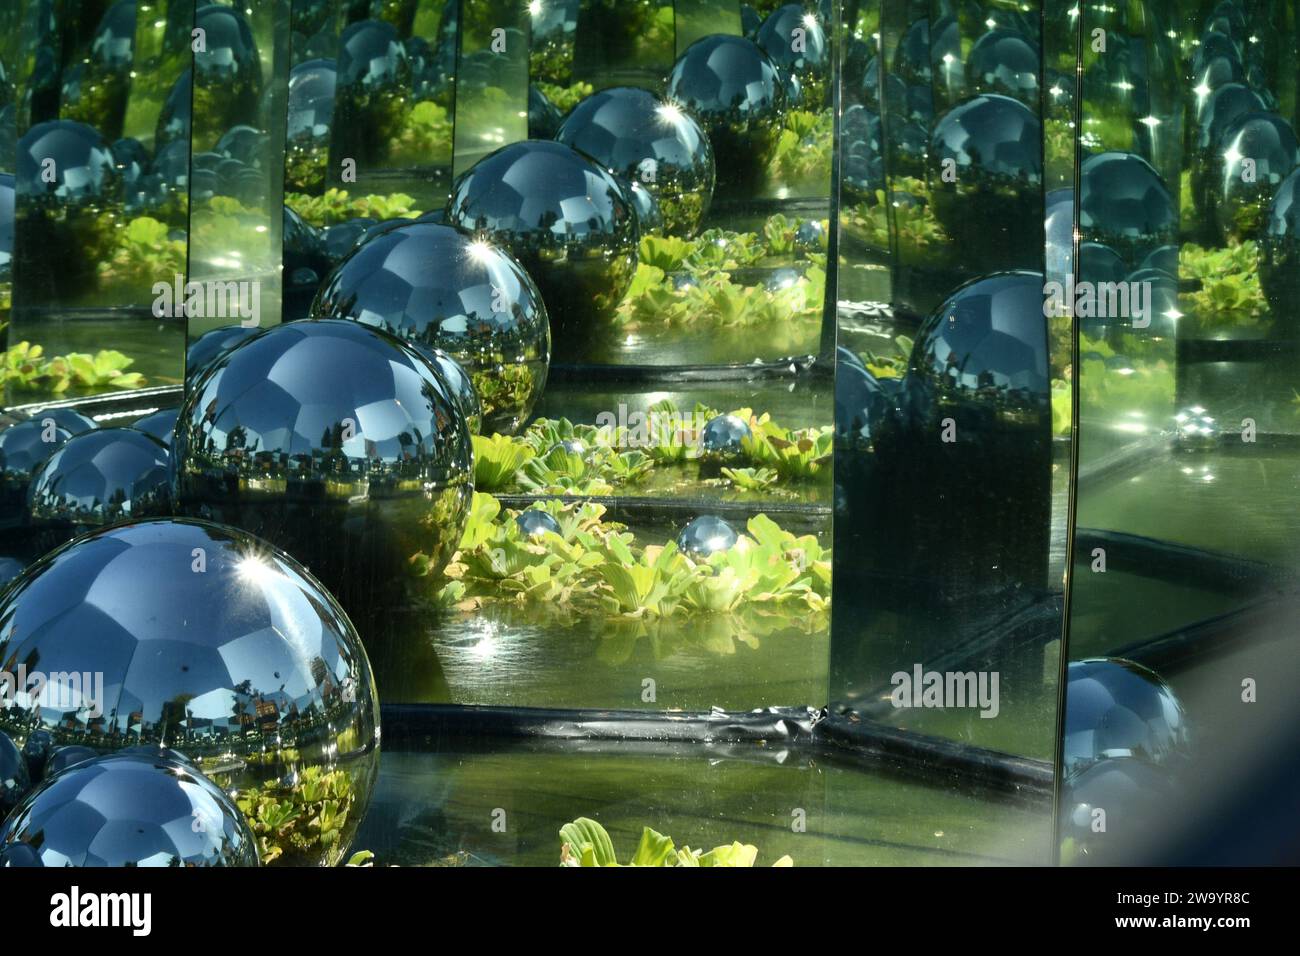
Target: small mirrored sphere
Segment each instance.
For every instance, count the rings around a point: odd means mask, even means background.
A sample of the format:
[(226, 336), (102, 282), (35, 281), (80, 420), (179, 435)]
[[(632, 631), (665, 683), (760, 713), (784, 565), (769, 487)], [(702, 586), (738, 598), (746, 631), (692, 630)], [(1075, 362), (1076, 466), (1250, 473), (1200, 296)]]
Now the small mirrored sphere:
[(62, 526), (69, 537), (87, 528), (115, 524), (137, 518), (161, 515), (170, 511), (169, 453), (167, 447), (156, 438), (133, 428), (99, 428), (72, 437), (55, 451), (34, 474), (29, 491), (29, 511), (33, 520), (48, 526)]
[(18, 194), (35, 208), (52, 215), (73, 208), (99, 209), (118, 201), (121, 183), (111, 149), (97, 130), (84, 123), (67, 120), (55, 120), (33, 125), (18, 141), (15, 183)]
[(1177, 241), (1178, 209), (1165, 183), (1151, 164), (1135, 154), (1108, 150), (1088, 158), (1080, 167), (1080, 185), (1081, 191), (1079, 225), (1082, 238), (1102, 243), (1119, 254), (1130, 268), (1137, 269), (1145, 257), (1158, 248)]
[(165, 445), (170, 447), (179, 409), (174, 408), (160, 410), (135, 421), (131, 427), (157, 439)]
[(736, 544), (738, 537), (733, 528), (724, 520), (715, 516), (700, 516), (688, 523), (678, 535), (676, 543), (679, 550), (694, 557), (705, 558), (715, 553), (726, 551)]
[(1036, 110), (1039, 102), (1040, 59), (1036, 46), (1019, 32), (1005, 29), (995, 29), (987, 32), (971, 48), (967, 61), (970, 89), (979, 93), (994, 93), (1009, 96)]
[(29, 776), (32, 781), (37, 781), (41, 779), (49, 757), (54, 747), (52, 734), (44, 729), (34, 731), (29, 734), (22, 748), (22, 754), (28, 768)]
[[(555, 142), (526, 141), (508, 145), (488, 155), (456, 179), (447, 208), (449, 224), (506, 249), (537, 283), (549, 319), (555, 358), (566, 362), (582, 359), (591, 340), (609, 334), (609, 317), (626, 292), (637, 267), (637, 218), (618, 182), (605, 170), (569, 146)], [(490, 396), (480, 388), (480, 398), (490, 404)], [(455, 357), (458, 350), (442, 345)]]
[(193, 67), (199, 81), (194, 87), (192, 124), (195, 151), (210, 149), (225, 131), (257, 113), (262, 86), (261, 60), (253, 33), (242, 10), (214, 3), (196, 7), (194, 25), (205, 32), (203, 49), (194, 51)]
[(339, 263), (355, 249), (369, 228), (378, 224), (378, 220), (368, 217), (358, 217), (335, 224), (324, 229), (322, 235), (322, 240), (326, 254), (330, 261), (335, 264)]
[(825, 105), (830, 71), (830, 47), (821, 19), (798, 4), (786, 4), (770, 14), (759, 29), (754, 39), (757, 44), (780, 69), (800, 83), (805, 101), (813, 109), (820, 109)]
[(657, 199), (666, 231), (674, 235), (689, 236), (695, 234), (711, 202), (715, 179), (714, 159), (708, 136), (685, 110), (646, 90), (630, 87), (614, 87), (595, 93), (576, 105), (559, 129), (557, 139), (587, 155), (616, 176), (641, 186)]
[(13, 813), (0, 832), (0, 845), (25, 843), (37, 851), (42, 867), (196, 866), (258, 866), (259, 860), (256, 837), (230, 797), (202, 774), (180, 763), (137, 755), (115, 754), (79, 764), (53, 777), (31, 793)]
[(1184, 451), (1205, 450), (1213, 450), (1218, 446), (1221, 427), (1205, 407), (1200, 405), (1192, 405), (1181, 409), (1174, 415), (1174, 424), (1179, 449)]
[(410, 110), (411, 74), (406, 51), (396, 30), (391, 24), (377, 20), (363, 20), (346, 26), (339, 40), (334, 128), (334, 164), (346, 157), (355, 159), (362, 166), (387, 160), (390, 142), (400, 133), (405, 115)]
[(47, 779), (67, 768), (97, 757), (101, 755), (99, 751), (86, 746), (73, 744), (53, 748), (44, 766), (43, 778)]
[(0, 713), (0, 728), (19, 739), (40, 728), (49, 732), (57, 745), (77, 744), (108, 752), (141, 745), (173, 747), (222, 787), (269, 798), (288, 798), (284, 780), (310, 781), (327, 789), (347, 813), (335, 844), (309, 840), (297, 850), (286, 840), (284, 862), (335, 863), (343, 855), (368, 801), (378, 764), (378, 707), (368, 660), (356, 632), (339, 605), (299, 563), (245, 532), (187, 519), (152, 519), (94, 531), (40, 558), (0, 599), (0, 661), (38, 661), (46, 680), (39, 689), (20, 674), (17, 693)]
[(333, 266), (325, 248), (324, 238), (319, 230), (286, 205), (283, 209), (283, 251), (282, 270), (284, 286), (284, 303), (283, 314), (285, 322), (308, 316), (312, 301), (321, 283)]
[[(980, 271), (1038, 267), (1043, 257), (1043, 234), (1035, 225), (1043, 222), (1041, 122), (1028, 107), (1011, 97), (985, 94), (966, 101), (946, 113), (935, 126), (929, 153), (934, 213), (962, 253)], [(956, 177), (942, 175), (955, 162)]]
[(95, 428), (94, 422), (69, 409), (45, 409), (24, 420), (0, 425), (0, 524), (12, 524), (23, 520), (27, 512), (27, 493), (31, 480), (41, 465), (74, 435)]
[(752, 438), (752, 432), (748, 424), (737, 416), (727, 414), (717, 416), (706, 423), (700, 433), (699, 446), (701, 457), (706, 459), (733, 460), (743, 456), (743, 441), (748, 438)]
[(652, 193), (638, 182), (632, 181), (620, 180), (620, 184), (624, 189), (628, 200), (637, 218), (639, 236), (663, 235), (665, 223), (658, 201)]
[(435, 571), (445, 564), (464, 531), (473, 477), (470, 431), (458, 405), (429, 361), (401, 340), (355, 321), (309, 320), (272, 326), (222, 357), (185, 398), (173, 443), (174, 499), (182, 513), (221, 522), (258, 535), (302, 561), (338, 599), (364, 633), (397, 606), (406, 606), (424, 592), (427, 583), (411, 564), (417, 554)]
[(897, 388), (897, 381), (876, 378), (864, 365), (856, 354), (842, 346), (837, 349), (835, 380), (835, 431), (837, 451), (866, 453), (873, 450), (875, 439), (880, 430), (891, 425), (895, 409), (894, 394)]
[(0, 822), (4, 819), (25, 796), (32, 785), (28, 764), (20, 749), (8, 735), (0, 730)]
[(714, 34), (696, 41), (680, 56), (669, 75), (667, 99), (690, 112), (707, 132), (717, 169), (716, 188), (729, 194), (750, 192), (761, 181), (781, 127), (782, 118), (786, 108), (786, 89), (777, 65), (752, 41), (742, 37)]
[(559, 110), (549, 98), (534, 84), (530, 84), (528, 91), (527, 130), (529, 139), (554, 139), (563, 119)]
[(538, 508), (530, 508), (517, 515), (515, 520), (517, 526), (521, 533), (528, 537), (537, 537), (549, 532), (558, 535), (562, 535), (562, 530), (557, 520), (549, 513)]
[(424, 222), (409, 222), (362, 244), (329, 275), (311, 308), (312, 317), (348, 319), (388, 332), (423, 350), (441, 350), (467, 372), (482, 410), (481, 428), (491, 432), (511, 434), (526, 422), (546, 383), (550, 354), (550, 324), (540, 291), (517, 261), (498, 245), (470, 237), (448, 226)]
[(1099, 761), (1115, 757), (1134, 757), (1156, 765), (1173, 765), (1186, 758), (1190, 750), (1189, 730), (1182, 705), (1167, 684), (1151, 671), (1130, 661), (1115, 659), (1090, 659), (1070, 663), (1067, 672), (1063, 775), (1068, 778), (1078, 774)]
[(333, 59), (312, 59), (294, 66), (290, 71), (288, 83), (288, 103), (286, 140), (285, 189), (301, 191), (313, 191), (323, 186), (328, 166), (330, 142), (333, 125), (337, 69)]
[(190, 69), (186, 69), (177, 79), (165, 99), (156, 124), (154, 144), (155, 155), (159, 155), (167, 145), (177, 141), (184, 141), (188, 143), (191, 128), (192, 76)]
[(192, 391), (199, 380), (214, 364), (239, 345), (262, 330), (256, 327), (245, 327), (241, 325), (233, 325), (210, 330), (202, 334), (189, 345), (186, 352), (185, 384), (187, 392)]
[(1258, 238), (1266, 226), (1269, 207), (1280, 184), (1300, 163), (1300, 144), (1290, 124), (1277, 114), (1256, 112), (1242, 115), (1226, 129), (1219, 140), (1212, 180), (1220, 186), (1214, 208), (1216, 222), (1224, 241), (1241, 241)]
[(1275, 328), (1294, 332), (1300, 319), (1300, 311), (1295, 306), (1300, 300), (1300, 201), (1300, 167), (1285, 178), (1277, 189), (1270, 206), (1260, 242), (1259, 278), (1274, 318)]

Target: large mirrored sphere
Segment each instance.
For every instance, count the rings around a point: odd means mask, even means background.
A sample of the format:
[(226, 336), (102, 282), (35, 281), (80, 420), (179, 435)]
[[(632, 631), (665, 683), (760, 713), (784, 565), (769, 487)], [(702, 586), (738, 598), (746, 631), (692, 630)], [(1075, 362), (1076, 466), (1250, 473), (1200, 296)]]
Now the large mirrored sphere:
[(61, 527), (69, 537), (87, 528), (120, 523), (135, 518), (162, 515), (170, 510), (169, 454), (166, 446), (155, 438), (133, 428), (100, 428), (72, 437), (50, 456), (34, 475), (29, 490), (29, 508), (32, 519), (48, 527)]
[(711, 202), (715, 179), (714, 159), (708, 138), (693, 118), (678, 106), (665, 102), (647, 90), (630, 87), (615, 87), (596, 92), (575, 106), (559, 129), (557, 139), (591, 157), (613, 174), (633, 183), (639, 183), (657, 199), (667, 232), (686, 237), (695, 234)]
[(232, 325), (209, 330), (198, 337), (188, 347), (186, 353), (185, 381), (186, 391), (192, 391), (199, 379), (218, 361), (236, 347), (262, 330), (256, 327), (247, 327), (240, 325)]
[(1033, 112), (1021, 102), (1002, 95), (979, 95), (953, 108), (938, 121), (932, 134), (928, 160), (934, 212), (969, 264), (980, 271), (1040, 267), (1043, 253), (1042, 142), (1041, 124)]
[(1081, 203), (1079, 224), (1082, 238), (1102, 243), (1119, 254), (1131, 269), (1139, 268), (1145, 258), (1159, 247), (1177, 241), (1178, 210), (1167, 186), (1151, 164), (1135, 154), (1109, 150), (1086, 159), (1080, 169)]
[(492, 432), (513, 433), (527, 420), (544, 387), (549, 367), (550, 327), (540, 291), (517, 261), (493, 242), (473, 239), (451, 227), (427, 222), (409, 222), (363, 243), (329, 275), (311, 308), (312, 317), (350, 319), (383, 330), (424, 349), (442, 349), (467, 371), (482, 407), (483, 427)]
[(15, 184), (19, 196), (52, 217), (74, 208), (100, 209), (119, 200), (120, 181), (111, 148), (98, 131), (84, 123), (67, 120), (55, 120), (34, 125), (18, 140)]
[(324, 185), (329, 155), (330, 137), (332, 132), (337, 73), (335, 61), (328, 59), (313, 59), (296, 65), (289, 73), (286, 149), (285, 189), (307, 191), (318, 189)]
[(830, 47), (822, 22), (818, 16), (797, 4), (786, 4), (770, 14), (762, 24), (755, 37), (756, 43), (781, 70), (799, 80), (805, 107), (816, 110), (826, 105), (828, 80), (830, 75)]
[[(607, 171), (570, 147), (556, 142), (526, 141), (502, 147), (477, 163), (455, 180), (447, 211), (449, 224), (505, 247), (524, 268), (540, 290), (550, 322), (554, 355), (558, 361), (580, 361), (593, 339), (609, 334), (609, 317), (626, 292), (637, 267), (637, 218), (618, 182)], [(491, 399), (480, 389), (480, 396), (486, 403)], [(458, 351), (443, 345), (452, 355)]]
[[(1167, 825), (1180, 791), (1174, 778), (1162, 768), (1132, 758), (1102, 759), (1065, 781), (1062, 789), (1060, 818), (1061, 862), (1065, 865), (1129, 865), (1152, 862), (1159, 857), (1160, 830)], [(1104, 819), (1104, 830), (1094, 825)]]
[(40, 669), (46, 680), (39, 689), (20, 673), (19, 689), (0, 717), (0, 726), (18, 741), (37, 729), (49, 731), (56, 745), (74, 744), (109, 751), (145, 744), (175, 748), (217, 784), (248, 799), (305, 799), (303, 783), (327, 788), (346, 813), (336, 846), (310, 840), (297, 852), (284, 834), (286, 862), (338, 862), (367, 804), (378, 765), (378, 710), (369, 663), (355, 630), (336, 602), (299, 563), (245, 532), (193, 520), (152, 519), (92, 532), (46, 555), (3, 595), (0, 605), (0, 660)]
[(42, 867), (172, 867), (259, 866), (257, 839), (232, 799), (203, 774), (179, 762), (118, 753), (74, 766), (41, 785), (16, 809), (0, 831), (0, 845), (26, 844), (36, 852)]
[(702, 125), (712, 145), (717, 171), (717, 189), (728, 194), (751, 192), (762, 180), (786, 110), (785, 86), (776, 64), (753, 42), (742, 37), (717, 34), (704, 37), (691, 45), (675, 63), (669, 76), (668, 99), (689, 111)]
[(74, 435), (96, 428), (92, 420), (69, 408), (44, 409), (20, 420), (0, 421), (0, 526), (15, 524), (24, 520), (27, 512), (27, 495), (30, 481), (42, 464)]
[(198, 81), (194, 87), (192, 119), (195, 151), (210, 150), (227, 129), (257, 114), (262, 85), (261, 63), (254, 35), (242, 10), (215, 3), (198, 6), (195, 15), (195, 27), (204, 30), (204, 49), (194, 51), (194, 68)]
[(1275, 113), (1254, 112), (1241, 116), (1226, 129), (1219, 140), (1212, 180), (1218, 187), (1214, 210), (1221, 237), (1226, 242), (1257, 239), (1265, 227), (1270, 203), (1279, 185), (1300, 163), (1300, 144), (1290, 124)]
[(953, 416), (958, 432), (1023, 427), (1042, 427), (1050, 395), (1043, 277), (1039, 272), (1017, 271), (981, 278), (964, 285), (928, 317), (919, 330), (912, 351), (907, 379), (908, 406), (918, 423), (936, 428), (941, 417)]
[(1292, 335), (1296, 335), (1300, 312), (1296, 305), (1300, 302), (1300, 168), (1296, 168), (1279, 186), (1270, 205), (1260, 243), (1259, 276), (1262, 288), (1272, 310), (1275, 327)]
[(1182, 705), (1167, 684), (1151, 671), (1130, 661), (1115, 659), (1089, 659), (1070, 663), (1067, 672), (1063, 773), (1068, 778), (1105, 759), (1116, 757), (1137, 757), (1156, 765), (1173, 765), (1187, 757), (1190, 747), (1188, 727)]
[(259, 535), (303, 562), (336, 596), (364, 634), (395, 607), (406, 607), (427, 594), (427, 579), (416, 574), (412, 558), (438, 571), (446, 562), (463, 533), (472, 486), (472, 453), (469, 426), (431, 363), (401, 340), (352, 320), (299, 321), (271, 327), (224, 356), (185, 398), (173, 443), (174, 499), (182, 513), (215, 520)]
[(996, 29), (983, 34), (970, 50), (967, 61), (970, 87), (975, 92), (1007, 95), (1036, 110), (1039, 103), (1039, 85), (1040, 61), (1037, 47), (1016, 30)]
[[(24, 797), (32, 784), (28, 763), (19, 747), (4, 732), (0, 730), (0, 822), (4, 819)], [(8, 703), (7, 692), (5, 697), (0, 699), (0, 703)]]

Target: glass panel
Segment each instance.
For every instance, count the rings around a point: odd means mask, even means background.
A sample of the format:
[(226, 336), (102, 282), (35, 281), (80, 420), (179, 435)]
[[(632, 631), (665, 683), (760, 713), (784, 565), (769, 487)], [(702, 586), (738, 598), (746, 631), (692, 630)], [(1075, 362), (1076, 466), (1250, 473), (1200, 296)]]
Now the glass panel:
[(1293, 749), (1280, 743), (1297, 716), (1289, 693), (1274, 698), (1262, 689), (1295, 681), (1299, 662), (1283, 619), (1295, 619), (1290, 585), (1298, 563), (1292, 501), (1296, 492), (1294, 395), (1295, 299), (1288, 292), (1294, 229), (1291, 211), (1300, 153), (1296, 137), (1296, 28), (1293, 4), (1171, 1), (1124, 5), (1083, 3), (1084, 51), (1078, 274), (1081, 288), (1098, 290), (1094, 304), (1078, 299), (1079, 466), (1061, 803), (1062, 860), (1080, 863), (1258, 863), (1272, 860), (1286, 816), (1253, 782), (1295, 777)]

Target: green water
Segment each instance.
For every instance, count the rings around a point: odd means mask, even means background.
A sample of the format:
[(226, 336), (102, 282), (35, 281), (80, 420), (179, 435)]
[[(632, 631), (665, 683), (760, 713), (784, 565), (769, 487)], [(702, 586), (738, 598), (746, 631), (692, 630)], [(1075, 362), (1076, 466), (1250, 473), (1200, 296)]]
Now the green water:
[[(576, 744), (565, 753), (384, 753), (374, 798), (353, 848), (375, 851), (379, 865), (554, 865), (560, 858), (559, 828), (579, 815), (595, 818), (609, 831), (619, 859), (629, 858), (645, 825), (672, 837), (677, 846), (711, 847), (737, 840), (757, 846), (759, 867), (788, 854), (797, 866), (1029, 864), (1047, 862), (1050, 842), (1050, 805), (1017, 805), (996, 797), (919, 784), (878, 770), (842, 767), (757, 751), (751, 761), (711, 753), (701, 746), (691, 757), (670, 754), (596, 753)], [(794, 831), (799, 818), (806, 820), (805, 832)]]

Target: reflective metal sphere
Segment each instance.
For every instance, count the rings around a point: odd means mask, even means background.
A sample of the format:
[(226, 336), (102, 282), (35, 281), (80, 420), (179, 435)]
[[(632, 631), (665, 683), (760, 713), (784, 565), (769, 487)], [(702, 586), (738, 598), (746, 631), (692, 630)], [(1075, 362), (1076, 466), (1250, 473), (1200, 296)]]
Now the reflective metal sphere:
[(491, 432), (512, 433), (526, 422), (544, 387), (549, 367), (550, 327), (540, 292), (519, 263), (502, 249), (486, 241), (475, 240), (450, 227), (426, 222), (410, 222), (363, 243), (328, 276), (311, 308), (312, 317), (349, 319), (386, 331), (422, 349), (441, 349), (468, 373), (482, 410), (482, 427)]
[[(875, 437), (881, 428), (889, 427), (894, 411), (894, 394), (897, 389), (897, 381), (879, 379), (866, 369), (857, 355), (842, 346), (837, 349), (835, 380), (835, 417), (836, 453), (871, 452)], [(847, 453), (843, 464), (847, 467), (848, 459)]]
[(186, 393), (191, 392), (204, 374), (223, 357), (235, 348), (261, 331), (259, 328), (235, 325), (216, 328), (202, 334), (189, 345), (186, 352), (185, 383)]
[(45, 764), (43, 778), (47, 779), (67, 768), (100, 756), (100, 752), (93, 748), (73, 744), (53, 748)]
[(175, 408), (161, 410), (139, 419), (133, 423), (131, 427), (152, 436), (162, 442), (166, 446), (170, 447), (179, 409)]
[(397, 338), (350, 320), (296, 321), (271, 327), (222, 358), (185, 398), (173, 443), (174, 497), (180, 511), (255, 533), (302, 561), (332, 592), (364, 632), (395, 607), (404, 607), (424, 594), (426, 581), (413, 570), (411, 558), (421, 553), (436, 571), (447, 561), (463, 533), (473, 483), (470, 433), (458, 405), (429, 361)]
[(749, 192), (762, 180), (786, 107), (785, 87), (776, 64), (755, 43), (742, 37), (714, 34), (696, 41), (682, 54), (673, 67), (668, 80), (668, 99), (689, 111), (701, 123), (712, 145), (717, 171), (717, 188), (726, 193)]
[(35, 849), (43, 867), (193, 866), (258, 866), (257, 840), (232, 800), (204, 775), (176, 762), (121, 754), (102, 757), (67, 769), (33, 791), (11, 815), (0, 834), (0, 845), (24, 843)]
[(214, 3), (196, 8), (194, 25), (204, 31), (204, 50), (194, 52), (194, 69), (199, 82), (195, 85), (193, 103), (194, 151), (210, 149), (227, 129), (257, 114), (262, 85), (261, 61), (254, 36), (242, 10)]
[(37, 730), (28, 735), (22, 749), (22, 754), (27, 766), (31, 780), (36, 781), (41, 780), (49, 757), (53, 749), (53, 736), (46, 730)]
[(334, 264), (340, 262), (354, 250), (368, 230), (378, 224), (378, 220), (368, 217), (358, 217), (327, 227), (322, 234), (322, 240), (327, 257)]
[(517, 515), (515, 520), (518, 528), (525, 536), (532, 537), (540, 536), (548, 532), (558, 535), (563, 534), (560, 525), (551, 514), (538, 508), (530, 508)]
[(328, 166), (330, 141), (333, 124), (337, 72), (335, 62), (330, 59), (314, 59), (295, 65), (288, 75), (288, 111), (287, 116), (285, 189), (302, 191), (314, 190), (323, 186)]
[(715, 179), (713, 153), (707, 136), (694, 119), (678, 106), (663, 101), (649, 91), (631, 87), (614, 87), (595, 93), (576, 105), (562, 124), (555, 138), (589, 156), (614, 175), (643, 187), (657, 199), (667, 233), (688, 237), (696, 232), (711, 202)]
[(42, 557), (0, 600), (0, 662), (38, 662), (46, 683), (39, 690), (22, 674), (15, 699), (0, 715), (0, 726), (18, 740), (37, 729), (49, 730), (56, 742), (112, 750), (144, 744), (176, 748), (219, 785), (245, 793), (281, 794), (298, 780), (329, 772), (348, 815), (336, 846), (313, 845), (285, 856), (295, 862), (335, 862), (343, 854), (368, 801), (378, 764), (378, 708), (369, 664), (357, 634), (338, 604), (297, 562), (244, 532), (192, 520), (154, 519), (92, 532)]
[(1039, 267), (1043, 254), (1043, 235), (1037, 225), (1043, 222), (1041, 123), (1029, 108), (1010, 97), (985, 94), (966, 101), (946, 113), (935, 126), (928, 156), (934, 213), (973, 268), (982, 271)]
[(830, 74), (830, 47), (821, 20), (797, 4), (786, 4), (769, 15), (757, 32), (755, 42), (781, 70), (799, 81), (806, 102), (811, 109), (821, 109), (826, 103), (828, 82)]
[(169, 453), (167, 447), (157, 439), (133, 428), (100, 428), (72, 437), (55, 451), (35, 473), (29, 489), (29, 512), (34, 521), (64, 527), (69, 537), (83, 529), (121, 523), (132, 519), (166, 514), (170, 509)]
[(361, 166), (386, 161), (390, 142), (400, 131), (404, 116), (410, 107), (411, 77), (406, 51), (396, 30), (391, 24), (376, 20), (362, 20), (346, 27), (340, 37), (337, 65), (337, 91), (334, 116), (334, 164), (345, 157), (356, 159)]
[(753, 436), (749, 424), (736, 416), (727, 414), (717, 416), (706, 423), (700, 433), (699, 448), (702, 459), (733, 460), (743, 455), (743, 440)]
[[(1061, 815), (1062, 863), (1069, 865), (1121, 865), (1153, 861), (1146, 857), (1153, 848), (1153, 839), (1167, 820), (1179, 792), (1176, 782), (1166, 770), (1137, 760), (1121, 758), (1099, 760), (1065, 781), (1062, 792)], [(1096, 825), (1104, 820), (1104, 830)]]
[[(551, 142), (525, 141), (503, 147), (478, 162), (455, 181), (447, 209), (449, 224), (501, 245), (513, 255), (537, 284), (549, 316), (556, 360), (581, 360), (591, 340), (608, 332), (608, 317), (626, 292), (637, 266), (637, 218), (618, 182), (607, 171), (566, 145)], [(480, 397), (488, 404), (491, 398), (480, 388)], [(444, 346), (454, 357), (458, 350)]]
[(1145, 257), (1161, 246), (1175, 242), (1177, 238), (1178, 210), (1169, 190), (1155, 169), (1144, 159), (1132, 153), (1109, 151), (1087, 158), (1080, 168), (1081, 193), (1079, 227), (1083, 238), (1100, 242), (1117, 252), (1131, 268), (1137, 268)]
[(1218, 447), (1221, 429), (1216, 420), (1203, 406), (1193, 405), (1179, 410), (1174, 418), (1178, 446), (1180, 450), (1213, 450)]
[(1219, 191), (1214, 206), (1216, 222), (1224, 241), (1257, 239), (1266, 227), (1269, 206), (1279, 185), (1300, 163), (1300, 143), (1289, 123), (1276, 114), (1256, 112), (1242, 115), (1226, 129), (1219, 140), (1214, 167), (1211, 176)]
[(1300, 201), (1300, 167), (1285, 178), (1277, 189), (1270, 206), (1260, 242), (1259, 276), (1262, 288), (1274, 316), (1275, 326), (1284, 327), (1294, 335), (1300, 318), (1295, 309), (1295, 304), (1300, 301)]
[(186, 142), (188, 153), (188, 141), (191, 128), (192, 79), (191, 71), (187, 68), (176, 80), (166, 98), (159, 114), (155, 129), (154, 151), (156, 156), (161, 154), (164, 148), (173, 142), (180, 141)]
[(24, 519), (27, 512), (27, 494), (31, 479), (48, 458), (74, 435), (95, 428), (94, 422), (70, 409), (45, 409), (24, 420), (0, 426), (0, 524), (13, 524)]
[(1187, 722), (1181, 704), (1167, 684), (1151, 671), (1130, 661), (1115, 659), (1091, 659), (1069, 663), (1067, 674), (1063, 775), (1068, 778), (1107, 758), (1133, 757), (1158, 765), (1174, 765), (1188, 756), (1190, 745)]
[(638, 182), (619, 179), (619, 181), (636, 216), (639, 235), (664, 235), (665, 224), (660, 206), (654, 195)]
[[(18, 746), (4, 732), (0, 731), (0, 822), (19, 804), (31, 787), (32, 781), (27, 762)], [(0, 703), (8, 704), (10, 699), (8, 684), (0, 684), (5, 693), (0, 699)]]
[(283, 209), (283, 263), (284, 300), (283, 317), (287, 321), (306, 317), (321, 282), (331, 269), (332, 263), (327, 253), (321, 232), (286, 205)]
[(702, 516), (696, 518), (686, 525), (677, 537), (676, 543), (679, 550), (694, 557), (705, 558), (713, 554), (730, 549), (738, 541), (738, 535), (730, 525), (722, 519), (714, 516)]
[(98, 209), (118, 201), (121, 184), (111, 149), (99, 132), (84, 123), (67, 120), (54, 120), (32, 126), (18, 141), (15, 182), (18, 192), (31, 207), (53, 216), (72, 208)]
[(527, 127), (529, 139), (554, 139), (563, 119), (559, 110), (547, 96), (534, 84), (530, 84), (528, 91)]
[(995, 29), (985, 33), (974, 45), (968, 54), (967, 67), (971, 90), (980, 93), (994, 93), (1010, 96), (1037, 111), (1039, 101), (1039, 84), (1040, 60), (1036, 46), (1019, 32), (1005, 29)]

